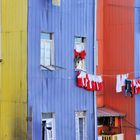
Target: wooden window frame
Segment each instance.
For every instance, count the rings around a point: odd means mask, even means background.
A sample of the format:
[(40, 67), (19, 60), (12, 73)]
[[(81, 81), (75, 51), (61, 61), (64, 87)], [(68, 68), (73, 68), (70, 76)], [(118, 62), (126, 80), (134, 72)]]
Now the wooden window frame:
[[(55, 122), (55, 118), (56, 118), (54, 113), (49, 113), (51, 112), (47, 113), (41, 113), (43, 114), (47, 114), (45, 115), (50, 114), (51, 116), (52, 117), (48, 117), (44, 118), (42, 114), (42, 126), (44, 121), (45, 122), (46, 122), (45, 128), (46, 127), (47, 128), (47, 120), (48, 121), (52, 121), (52, 138), (50, 140), (55, 140), (56, 140), (56, 133)], [(46, 129), (45, 131), (47, 135), (46, 134), (46, 138), (45, 135), (43, 138), (43, 132), (42, 135), (42, 140), (48, 140), (48, 134), (49, 130), (50, 129)], [(43, 130), (43, 126), (42, 127), (42, 132)]]
[[(54, 41), (54, 33), (41, 32), (40, 43), (40, 62), (41, 70), (55, 70), (55, 56)], [(48, 65), (45, 59), (47, 59), (47, 55), (46, 54), (48, 50), (47, 49), (47, 45), (45, 46), (45, 44), (44, 45), (44, 46), (42, 46), (42, 42), (45, 43), (48, 44), (46, 43), (50, 44), (50, 53), (49, 51), (50, 55), (49, 57), (50, 61), (49, 59), (49, 63)], [(42, 38), (42, 37), (44, 33), (44, 37), (46, 34), (46, 38)], [(47, 38), (48, 34), (50, 37), (51, 38)], [(45, 52), (42, 52), (42, 48), (44, 51)], [(43, 57), (45, 58), (42, 58)]]
[(75, 122), (76, 136), (76, 140), (81, 140), (80, 137), (79, 122), (80, 124), (79, 120), (81, 119), (85, 120), (82, 122), (84, 123), (83, 126), (84, 124), (83, 129), (84, 127), (83, 134), (83, 140), (87, 140), (87, 112), (85, 111), (78, 111), (80, 112), (75, 112)]
[[(86, 37), (76, 36), (75, 35), (74, 42), (74, 47), (75, 49), (76, 45), (82, 45), (80, 46), (85, 48), (84, 49), (86, 52), (86, 47), (87, 41), (86, 43), (87, 38)], [(82, 60), (83, 65), (82, 69), (79, 69), (75, 68), (75, 70), (75, 71), (79, 70), (86, 71), (86, 58)], [(80, 41), (76, 41), (76, 39), (82, 40)], [(75, 62), (75, 67), (76, 67), (77, 64)]]

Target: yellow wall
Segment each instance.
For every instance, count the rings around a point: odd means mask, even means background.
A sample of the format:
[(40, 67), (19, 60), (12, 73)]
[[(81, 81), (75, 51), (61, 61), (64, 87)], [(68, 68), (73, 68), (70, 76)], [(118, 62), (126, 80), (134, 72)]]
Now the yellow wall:
[(0, 0), (1, 9), (0, 12), (2, 21), (1, 24), (2, 31), (1, 32), (1, 37), (2, 55), (3, 61), (0, 65), (0, 140), (26, 140), (27, 128), (27, 123), (26, 119), (27, 113), (27, 73), (26, 75), (27, 69), (26, 59), (27, 51), (27, 0)]

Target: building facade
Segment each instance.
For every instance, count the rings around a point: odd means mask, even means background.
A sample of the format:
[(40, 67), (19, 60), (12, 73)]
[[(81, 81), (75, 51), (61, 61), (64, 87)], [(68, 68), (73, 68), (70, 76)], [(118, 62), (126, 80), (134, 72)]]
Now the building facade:
[[(134, 21), (135, 25), (135, 29), (134, 27), (135, 35), (134, 33), (135, 53), (135, 78), (139, 78), (140, 74), (139, 66), (140, 64), (140, 59), (139, 61), (140, 55), (140, 48), (139, 50), (140, 45), (139, 41), (140, 35), (140, 31), (139, 33), (140, 27), (139, 17), (140, 11), (140, 2), (137, 0), (135, 0), (135, 23)], [(137, 129), (136, 134), (137, 140), (139, 140), (140, 138), (140, 128), (139, 130), (140, 126), (140, 117), (139, 119), (140, 112), (139, 108), (140, 104), (139, 99), (140, 101), (140, 96), (139, 94), (135, 96), (135, 104), (136, 120), (136, 125)]]
[(35, 140), (42, 140), (50, 139), (57, 140), (80, 140), (93, 140), (95, 136), (95, 125), (94, 102), (94, 95), (92, 91), (88, 91), (82, 88), (77, 87), (76, 78), (75, 64), (74, 57), (74, 49), (76, 44), (84, 44), (85, 49), (86, 53), (86, 58), (83, 64), (87, 72), (93, 74), (94, 72), (94, 26), (94, 18), (95, 2), (92, 0), (79, 0), (77, 1), (73, 0), (61, 1), (61, 4), (59, 1), (39, 0), (30, 0), (28, 7), (29, 7), (28, 12), (28, 138)]
[(139, 109), (139, 94), (136, 94), (132, 97), (128, 95), (126, 96), (124, 88), (120, 93), (116, 93), (116, 86), (117, 78), (116, 80), (117, 75), (122, 74), (128, 74), (130, 79), (135, 79), (139, 78), (139, 20), (139, 1), (127, 0), (128, 1), (122, 0), (123, 1), (113, 0), (115, 1), (110, 0), (102, 1), (104, 0), (99, 0), (97, 8), (98, 13), (97, 22), (98, 22), (97, 29), (97, 40), (99, 49), (99, 62), (97, 68), (97, 73), (103, 74), (104, 78), (104, 91), (97, 94), (97, 107), (108, 107), (112, 109), (125, 114), (126, 116), (122, 119), (121, 124), (121, 131), (124, 135), (124, 140), (135, 140), (135, 139), (139, 140), (138, 136), (140, 132), (139, 129), (140, 124), (139, 117), (140, 113), (138, 107)]
[(27, 113), (27, 75), (27, 68), (26, 70), (27, 63), (26, 59), (27, 53), (27, 1), (25, 0), (16, 0), (12, 1), (6, 0), (0, 0), (0, 139), (3, 140), (24, 140), (26, 139), (27, 131), (27, 125), (26, 121)]

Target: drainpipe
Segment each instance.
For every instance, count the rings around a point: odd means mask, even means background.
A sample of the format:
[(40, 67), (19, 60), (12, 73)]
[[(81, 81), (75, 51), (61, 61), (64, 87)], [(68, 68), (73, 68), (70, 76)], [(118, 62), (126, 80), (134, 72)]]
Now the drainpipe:
[[(97, 22), (96, 24), (97, 20), (97, 0), (95, 0), (95, 7), (94, 5), (95, 9), (94, 14), (95, 12), (93, 20), (94, 19), (95, 19), (94, 22), (94, 73), (96, 76), (96, 65), (97, 61), (95, 60), (97, 60), (96, 47), (96, 26)], [(95, 128), (95, 138), (94, 136), (95, 140), (99, 139), (98, 138), (97, 127), (97, 111), (96, 96), (96, 90), (93, 95), (94, 95), (94, 114)]]

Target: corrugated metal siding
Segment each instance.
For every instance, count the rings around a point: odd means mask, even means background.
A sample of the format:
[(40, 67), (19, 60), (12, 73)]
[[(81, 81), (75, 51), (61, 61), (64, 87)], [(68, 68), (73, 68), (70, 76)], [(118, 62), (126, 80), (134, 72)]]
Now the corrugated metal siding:
[(1, 0), (2, 6), (2, 31), (1, 35), (2, 39), (2, 55), (3, 61), (1, 65), (1, 78), (0, 107), (0, 139), (3, 140), (25, 140), (26, 138), (26, 131), (27, 125), (26, 121), (27, 111), (27, 98), (26, 77), (26, 61), (27, 33), (27, 1), (25, 0)]
[[(87, 55), (86, 59), (87, 71), (92, 74), (94, 65), (93, 60), (93, 54), (94, 15), (94, 0), (79, 0), (77, 1), (73, 0), (61, 1), (61, 7), (56, 7), (51, 4), (51, 1), (41, 0), (29, 0), (29, 8), (28, 41), (28, 104), (28, 111), (31, 106), (33, 109), (33, 140), (41, 140), (41, 118), (42, 112), (56, 112), (56, 140), (74, 140), (76, 136), (75, 135), (75, 124), (74, 111), (87, 110), (88, 118), (88, 140), (93, 140), (94, 134), (94, 128), (93, 93), (80, 88), (76, 87), (76, 82), (74, 68), (74, 58), (73, 54), (74, 46), (74, 36), (83, 36), (87, 37), (87, 48), (86, 46)], [(40, 64), (40, 31), (50, 32), (54, 32), (55, 44), (55, 49), (56, 65), (66, 68), (66, 70), (57, 70), (52, 72), (46, 71), (41, 71), (39, 66)]]
[[(2, 49), (1, 37), (1, 25), (2, 27), (1, 23), (2, 25), (1, 18), (1, 14), (3, 13), (0, 12), (0, 60), (1, 58), (2, 53), (1, 55), (2, 51), (1, 53)], [(1, 92), (1, 62), (0, 64), (0, 94)], [(2, 6), (1, 0), (0, 1), (0, 10), (1, 12), (2, 8), (1, 10)]]
[[(115, 0), (108, 0), (104, 1), (104, 55), (104, 62), (103, 60), (104, 67), (104, 74), (111, 75), (121, 74), (129, 72), (134, 72), (134, 1), (132, 0), (119, 0), (121, 1)], [(124, 93), (116, 93), (115, 88), (116, 90), (116, 77), (105, 76), (104, 79), (105, 84), (104, 89), (105, 101), (105, 105), (109, 106), (119, 111), (127, 114), (127, 115), (126, 119), (130, 121), (131, 123), (135, 124), (135, 98), (132, 98), (128, 96), (126, 97), (125, 98)], [(135, 129), (127, 128), (123, 128), (123, 131), (125, 135), (125, 139), (128, 140), (135, 140), (136, 138)], [(123, 125), (127, 125), (124, 120)], [(131, 76), (133, 79), (133, 73)]]
[[(139, 0), (135, 0), (135, 78), (139, 78), (140, 76), (140, 67), (139, 69), (140, 63), (140, 2)], [(139, 103), (140, 99), (140, 95), (136, 95), (135, 98), (136, 99), (135, 102), (136, 110), (135, 108), (136, 114), (136, 126), (139, 127), (140, 127), (140, 116), (139, 118), (140, 114), (140, 108), (139, 110), (140, 105), (140, 101)], [(137, 134), (140, 134), (140, 131), (137, 130)]]

